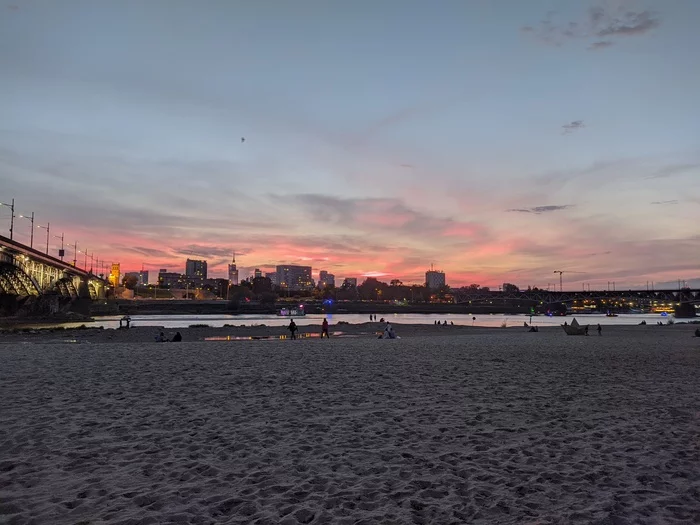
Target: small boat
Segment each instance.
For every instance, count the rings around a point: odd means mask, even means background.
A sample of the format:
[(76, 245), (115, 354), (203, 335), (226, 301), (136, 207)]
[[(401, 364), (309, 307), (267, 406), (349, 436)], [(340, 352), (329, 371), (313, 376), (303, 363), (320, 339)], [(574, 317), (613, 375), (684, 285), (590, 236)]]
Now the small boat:
[(278, 316), (289, 317), (301, 317), (306, 315), (305, 310), (304, 312), (303, 305), (299, 307), (285, 308), (280, 309), (277, 313)]

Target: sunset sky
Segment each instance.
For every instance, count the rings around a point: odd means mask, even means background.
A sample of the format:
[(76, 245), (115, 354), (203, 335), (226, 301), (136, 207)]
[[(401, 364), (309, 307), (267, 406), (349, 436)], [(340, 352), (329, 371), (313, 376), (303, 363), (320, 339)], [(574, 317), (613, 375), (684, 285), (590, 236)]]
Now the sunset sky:
[[(700, 1), (428, 0), (147, 0), (2, 0), (0, 7), (0, 202), (16, 201), (18, 215), (36, 213), (36, 225), (52, 224), (50, 231), (105, 261), (121, 263), (121, 270), (184, 271), (186, 257), (208, 259), (210, 277), (224, 277), (233, 250), (244, 277), (256, 267), (268, 272), (277, 264), (303, 264), (333, 272), (337, 278), (373, 275), (420, 284), (430, 264), (446, 272), (448, 285), (515, 283), (522, 286), (559, 282), (553, 270), (564, 270), (565, 289), (616, 282), (618, 288), (700, 277)], [(17, 218), (14, 238), (29, 243), (30, 222)], [(0, 234), (9, 235), (9, 209), (0, 206)], [(46, 230), (36, 229), (35, 247), (45, 246)], [(51, 252), (55, 255), (61, 240), (51, 239)]]

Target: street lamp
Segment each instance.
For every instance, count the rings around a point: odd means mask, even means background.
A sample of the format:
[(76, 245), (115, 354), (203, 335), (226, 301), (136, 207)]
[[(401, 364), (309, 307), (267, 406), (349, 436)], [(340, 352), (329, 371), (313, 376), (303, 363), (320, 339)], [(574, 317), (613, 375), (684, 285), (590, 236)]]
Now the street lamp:
[(46, 252), (44, 252), (48, 255), (49, 248), (50, 228), (50, 222), (49, 224), (48, 222), (46, 226), (41, 225), (37, 225), (37, 228), (42, 228), (46, 229)]
[(9, 231), (10, 233), (10, 240), (14, 239), (13, 238), (13, 228), (15, 215), (14, 212), (14, 198), (13, 198), (10, 204), (0, 202), (0, 206), (6, 206), (10, 207), (11, 211), (11, 222)]
[(19, 215), (18, 217), (27, 219), (31, 221), (31, 227), (30, 244), (30, 248), (33, 248), (34, 225), (34, 212), (32, 212), (30, 216)]
[(87, 259), (89, 254), (88, 254), (87, 250), (83, 251), (78, 251), (78, 253), (82, 253), (84, 256), (84, 264), (83, 269), (86, 270), (87, 270)]
[(73, 266), (76, 267), (77, 267), (77, 255), (78, 251), (77, 248), (78, 242), (76, 241), (73, 246), (74, 248), (74, 255)]
[(63, 261), (64, 253), (64, 234), (62, 233), (60, 237), (55, 235), (53, 237), (57, 239), (61, 238), (61, 248), (59, 254), (61, 261)]

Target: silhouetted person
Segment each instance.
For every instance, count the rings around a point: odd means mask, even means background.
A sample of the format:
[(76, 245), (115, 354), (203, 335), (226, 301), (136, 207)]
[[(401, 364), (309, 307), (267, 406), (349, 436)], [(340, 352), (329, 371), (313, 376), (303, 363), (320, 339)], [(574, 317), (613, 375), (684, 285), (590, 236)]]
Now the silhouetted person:
[(128, 329), (130, 328), (130, 324), (131, 320), (130, 316), (126, 316), (125, 318), (126, 324), (126, 328)]
[(292, 318), (288, 327), (288, 329), (291, 334), (291, 339), (296, 339), (296, 331), (299, 329)]
[(321, 338), (323, 338), (324, 334), (328, 339), (329, 337), (329, 327), (327, 319), (324, 318), (322, 324), (322, 329)]
[(697, 329), (696, 329), (694, 333), (695, 333), (695, 337), (700, 337), (700, 328), (699, 328)]
[(597, 331), (599, 336), (603, 335), (602, 334), (602, 328), (600, 324), (598, 324), (597, 327)]
[(588, 334), (589, 328), (589, 327), (587, 324), (584, 330), (584, 333), (586, 336), (590, 335)]
[(166, 342), (167, 340), (164, 333), (162, 332), (161, 331), (157, 337), (156, 335), (156, 342)]
[(182, 341), (182, 337), (180, 332), (176, 332), (172, 339), (172, 342), (178, 342)]
[(380, 338), (385, 339), (392, 339), (396, 338), (396, 335), (391, 325), (387, 320), (386, 325), (384, 331)]

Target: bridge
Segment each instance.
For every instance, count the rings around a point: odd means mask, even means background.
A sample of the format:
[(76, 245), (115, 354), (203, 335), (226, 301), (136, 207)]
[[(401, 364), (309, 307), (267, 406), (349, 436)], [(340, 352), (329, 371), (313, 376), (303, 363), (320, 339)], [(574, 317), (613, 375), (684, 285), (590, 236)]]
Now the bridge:
[(669, 289), (655, 290), (624, 290), (562, 291), (558, 292), (538, 289), (532, 290), (504, 291), (488, 291), (463, 289), (452, 289), (452, 294), (456, 303), (461, 304), (469, 303), (474, 304), (492, 304), (497, 301), (526, 302), (533, 304), (552, 304), (559, 303), (571, 306), (579, 302), (587, 302), (607, 304), (612, 305), (617, 304), (634, 305), (634, 307), (650, 307), (658, 305), (700, 304), (700, 289), (693, 289), (685, 288), (673, 290)]
[(68, 263), (0, 235), (0, 294), (10, 295), (22, 297), (27, 296), (58, 295), (74, 299), (80, 297), (95, 299), (104, 298), (107, 285), (106, 281), (87, 270), (78, 268)]

